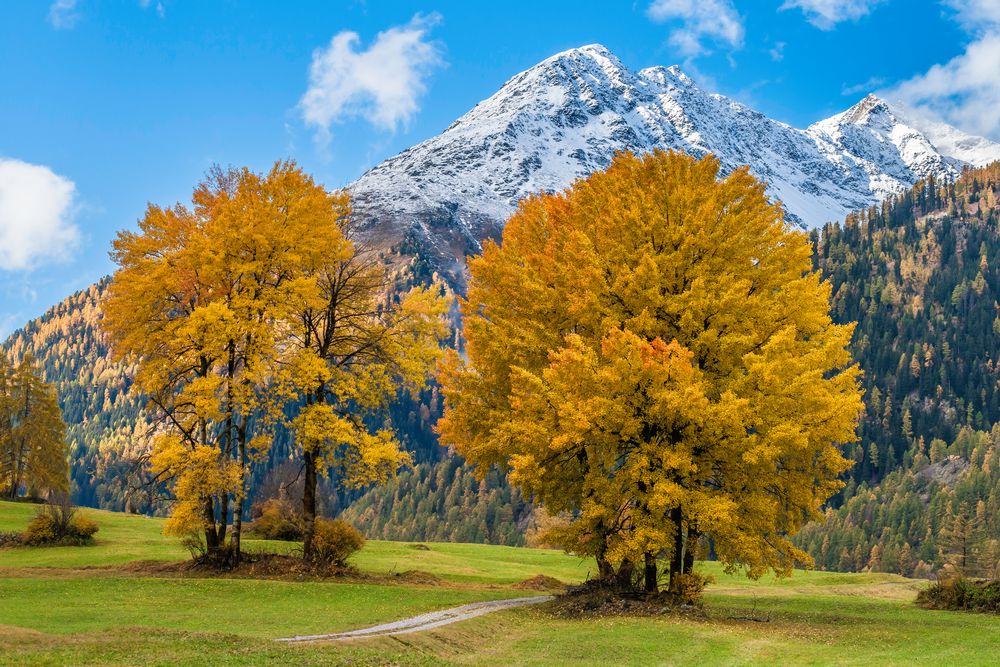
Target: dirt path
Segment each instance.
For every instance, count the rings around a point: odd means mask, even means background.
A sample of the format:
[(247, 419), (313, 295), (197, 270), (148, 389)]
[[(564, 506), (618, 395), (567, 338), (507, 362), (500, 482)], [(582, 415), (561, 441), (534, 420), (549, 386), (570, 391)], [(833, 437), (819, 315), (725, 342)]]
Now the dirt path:
[(275, 641), (288, 642), (336, 641), (405, 634), (423, 631), (488, 614), (497, 611), (544, 602), (553, 599), (548, 595), (497, 600), (474, 603), (361, 629), (331, 634), (308, 635), (280, 638)]

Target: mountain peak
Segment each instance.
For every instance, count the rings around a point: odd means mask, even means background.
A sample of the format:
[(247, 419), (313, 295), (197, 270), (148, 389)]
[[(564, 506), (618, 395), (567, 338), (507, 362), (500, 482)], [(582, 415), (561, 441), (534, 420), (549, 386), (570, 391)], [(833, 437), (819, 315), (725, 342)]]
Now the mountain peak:
[(624, 69), (624, 67), (616, 56), (604, 46), (598, 43), (594, 43), (565, 50), (547, 58), (534, 67), (528, 70), (542, 68), (555, 64), (596, 63), (601, 66), (610, 66), (616, 69)]
[(568, 54), (582, 54), (590, 56), (607, 57), (613, 57), (613, 54), (603, 45), (599, 43), (593, 43), (571, 48), (552, 56), (552, 58), (556, 58)]
[[(462, 281), (465, 253), (479, 251), (482, 239), (499, 236), (505, 221), (524, 197), (534, 193), (560, 191), (577, 179), (606, 167), (618, 150), (642, 155), (657, 148), (682, 150), (698, 157), (710, 153), (719, 157), (723, 174), (747, 164), (754, 175), (766, 182), (769, 195), (783, 203), (789, 222), (810, 228), (843, 218), (848, 211), (874, 204), (930, 175), (954, 179), (965, 162), (950, 157), (907, 121), (906, 115), (870, 94), (849, 109), (803, 130), (781, 123), (729, 98), (703, 90), (677, 65), (632, 71), (602, 44), (589, 44), (560, 52), (516, 75), (441, 133), (369, 170), (351, 188), (357, 209), (370, 223), (372, 232), (422, 249), (438, 268)], [(975, 144), (955, 134), (953, 149), (983, 160), (1000, 157), (1000, 147), (984, 140)]]
[(869, 93), (867, 96), (843, 113), (842, 122), (856, 124), (866, 122), (870, 117), (880, 115), (891, 114), (892, 111), (888, 103), (873, 93)]

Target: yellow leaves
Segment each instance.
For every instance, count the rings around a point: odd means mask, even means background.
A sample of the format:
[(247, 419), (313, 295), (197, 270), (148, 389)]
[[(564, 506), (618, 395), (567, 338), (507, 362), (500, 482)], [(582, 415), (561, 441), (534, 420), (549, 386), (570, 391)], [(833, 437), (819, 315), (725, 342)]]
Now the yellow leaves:
[(315, 403), (290, 424), (303, 451), (317, 454), (316, 467), (340, 469), (350, 485), (380, 481), (408, 460), (391, 433), (370, 433), (358, 414), (382, 408), (402, 388), (418, 391), (440, 356), (440, 340), (449, 333), (445, 317), (451, 300), (440, 285), (409, 291), (398, 304), (388, 303), (386, 267), (379, 257), (350, 241), (350, 196), (326, 191), (293, 163), (277, 162), (267, 174), (214, 167), (194, 190), (191, 207), (149, 207), (136, 232), (120, 233), (111, 256), (119, 265), (105, 298), (103, 326), (117, 357), (136, 361), (135, 388), (150, 397), (167, 429), (158, 443), (153, 463), (169, 476), (176, 499), (169, 528), (178, 533), (201, 526), (225, 533), (227, 499), (243, 499), (247, 465), (267, 455), (275, 425), (285, 421), (288, 404)]
[(340, 474), (341, 483), (349, 487), (361, 487), (369, 484), (384, 482), (391, 478), (401, 466), (410, 463), (410, 454), (401, 450), (398, 441), (392, 431), (382, 430), (372, 434), (358, 418), (338, 415), (330, 404), (313, 404), (302, 409), (291, 425), (296, 442), (303, 450), (313, 453), (316, 457), (316, 472), (325, 475), (328, 468), (335, 467)]
[(551, 512), (569, 511), (576, 519), (561, 534), (585, 554), (604, 545), (620, 558), (674, 549), (673, 510), (681, 510), (684, 529), (710, 533), (725, 559), (748, 566), (754, 574), (768, 567), (783, 570), (798, 555), (786, 539), (836, 486), (836, 477), (847, 465), (836, 446), (854, 439), (854, 422), (861, 407), (857, 373), (846, 350), (852, 328), (833, 325), (828, 314), (829, 287), (812, 270), (808, 237), (785, 227), (780, 208), (766, 199), (763, 185), (742, 168), (717, 181), (719, 161), (658, 152), (648, 156), (618, 155), (608, 169), (576, 183), (564, 194), (525, 200), (505, 227), (502, 246), (487, 243), (482, 256), (471, 260), (467, 298), (461, 303), (468, 358), (449, 356), (438, 373), (447, 407), (439, 426), (442, 439), (480, 467), (500, 463), (510, 471), (511, 480), (541, 499)]
[(164, 527), (164, 533), (183, 536), (210, 526), (204, 510), (206, 501), (211, 497), (226, 493), (240, 482), (240, 470), (236, 462), (220, 459), (217, 448), (203, 445), (190, 446), (174, 434), (163, 434), (154, 441), (151, 456), (151, 466), (154, 471), (172, 479), (172, 486), (175, 498), (171, 507), (171, 513)]

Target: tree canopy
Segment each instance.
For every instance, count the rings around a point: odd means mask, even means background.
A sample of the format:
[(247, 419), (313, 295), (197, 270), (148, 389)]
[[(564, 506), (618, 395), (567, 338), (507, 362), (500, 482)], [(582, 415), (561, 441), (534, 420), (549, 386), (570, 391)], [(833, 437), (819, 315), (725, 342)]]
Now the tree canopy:
[(717, 557), (731, 568), (744, 567), (755, 577), (770, 569), (786, 574), (796, 561), (810, 560), (789, 539), (841, 485), (837, 477), (850, 466), (837, 446), (852, 441), (861, 404), (859, 373), (847, 350), (853, 326), (832, 324), (829, 313), (830, 288), (812, 268), (809, 237), (785, 226), (780, 207), (768, 201), (762, 184), (741, 168), (719, 179), (719, 160), (658, 151), (645, 157), (620, 153), (608, 169), (581, 180), (561, 194), (535, 196), (523, 202), (506, 225), (501, 244), (487, 243), (481, 256), (469, 261), (469, 292), (461, 304), (467, 355), (451, 354), (439, 375), (447, 405), (439, 427), (442, 438), (483, 471), (496, 464), (509, 472), (510, 479), (553, 513), (570, 519), (555, 535), (568, 550), (597, 557), (602, 576), (630, 579), (634, 568), (644, 564), (646, 588), (656, 588), (656, 560), (668, 559), (673, 588), (690, 569), (699, 540), (709, 539)]
[(32, 495), (69, 491), (69, 454), (65, 434), (66, 430), (54, 389), (42, 380), (40, 371), (30, 354), (13, 367), (4, 355), (0, 354), (0, 491), (13, 500), (23, 489)]
[[(245, 169), (215, 169), (195, 188), (191, 206), (149, 207), (136, 232), (120, 232), (111, 255), (119, 266), (106, 292), (103, 325), (118, 358), (136, 364), (134, 389), (148, 397), (155, 414), (150, 465), (157, 476), (170, 482), (174, 497), (167, 530), (189, 538), (200, 532), (208, 551), (239, 560), (241, 527), (251, 463), (266, 456), (278, 428), (291, 429), (306, 467), (305, 506), (315, 506), (315, 475), (334, 467), (346, 485), (383, 481), (408, 460), (394, 435), (384, 429), (372, 434), (363, 418), (388, 402), (401, 384), (418, 390), (437, 359), (446, 301), (439, 287), (416, 288), (392, 302), (386, 266), (375, 259), (357, 261), (371, 255), (349, 237), (350, 203), (346, 192), (329, 193), (292, 162), (279, 162), (264, 176)], [(316, 517), (307, 513), (307, 536)], [(231, 521), (231, 546), (225, 542)]]

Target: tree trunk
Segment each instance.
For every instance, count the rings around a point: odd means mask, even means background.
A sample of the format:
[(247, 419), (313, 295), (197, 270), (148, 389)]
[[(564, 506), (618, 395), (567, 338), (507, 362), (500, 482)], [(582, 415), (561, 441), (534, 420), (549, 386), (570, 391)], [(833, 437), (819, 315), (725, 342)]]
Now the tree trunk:
[(597, 555), (598, 577), (600, 581), (607, 582), (613, 581), (615, 574), (613, 566), (603, 555)]
[(684, 541), (683, 514), (681, 507), (676, 507), (671, 512), (671, 518), (675, 525), (675, 538), (670, 562), (669, 575), (669, 589), (671, 593), (678, 593), (680, 589), (680, 576), (683, 572)]
[(25, 448), (24, 438), (21, 438), (19, 447), (13, 458), (12, 476), (12, 480), (10, 492), (10, 496), (12, 500), (16, 499), (18, 495), (18, 491), (21, 485), (25, 464)]
[(210, 497), (205, 499), (205, 506), (204, 510), (206, 522), (205, 534), (206, 538), (206, 547), (210, 553), (216, 552), (219, 546), (217, 536), (215, 529), (215, 513), (213, 499)]
[(599, 539), (600, 540), (596, 555), (596, 559), (598, 568), (598, 577), (600, 581), (607, 583), (612, 583), (615, 577), (615, 571), (613, 565), (606, 559), (607, 543), (606, 534), (604, 534), (602, 525), (599, 525), (597, 530), (601, 532)]
[[(233, 457), (234, 423), (234, 413), (233, 384), (236, 368), (235, 342), (230, 338), (228, 345), (227, 381), (226, 390), (226, 413), (224, 443), (222, 454), (224, 460), (228, 462)], [(219, 536), (218, 540), (220, 545), (225, 546), (229, 517), (229, 507), (230, 501), (228, 491), (220, 499), (220, 522), (218, 526)], [(241, 485), (243, 480), (241, 470)]]
[(224, 547), (226, 542), (229, 512), (229, 497), (228, 492), (224, 492), (220, 497), (220, 516), (217, 525), (217, 543), (219, 547)]
[(630, 591), (634, 589), (633, 581), (633, 577), (635, 570), (635, 566), (631, 561), (626, 559), (621, 564), (615, 578), (616, 587), (622, 591)]
[(316, 492), (317, 476), (315, 455), (311, 452), (305, 450), (303, 454), (305, 470), (303, 497), (303, 549), (304, 560), (311, 561), (313, 557), (313, 539), (315, 531), (316, 507)]
[(648, 593), (658, 593), (657, 572), (657, 564), (655, 555), (647, 551), (644, 556), (644, 590)]
[(238, 461), (240, 468), (240, 479), (238, 493), (236, 497), (233, 512), (232, 550), (233, 552), (234, 564), (239, 564), (241, 557), (241, 544), (242, 516), (244, 508), (246, 485), (245, 481), (246, 471), (246, 452), (247, 430), (246, 417), (242, 417), (237, 428), (238, 442)]
[(689, 528), (685, 542), (683, 565), (683, 574), (691, 574), (693, 570), (700, 533), (693, 528)]

